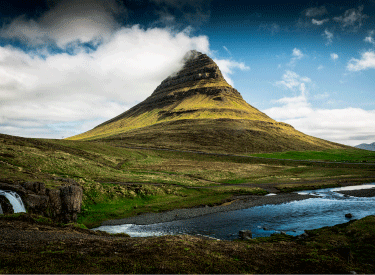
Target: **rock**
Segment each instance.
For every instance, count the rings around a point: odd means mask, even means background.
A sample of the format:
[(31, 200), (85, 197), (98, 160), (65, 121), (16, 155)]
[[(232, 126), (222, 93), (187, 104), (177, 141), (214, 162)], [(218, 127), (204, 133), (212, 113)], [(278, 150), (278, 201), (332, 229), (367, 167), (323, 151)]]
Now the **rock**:
[(66, 186), (60, 187), (60, 194), (62, 209), (62, 221), (66, 223), (73, 222), (77, 221), (77, 215), (81, 210), (82, 199), (83, 191), (81, 187), (79, 186), (73, 185), (69, 185), (71, 186)]
[(287, 235), (285, 231), (281, 231), (280, 234), (285, 235)]
[(46, 193), (49, 198), (49, 204), (51, 213), (51, 218), (56, 218), (60, 213), (61, 215), (62, 207), (62, 206), (60, 194), (60, 190), (54, 189), (48, 189), (47, 188)]
[[(77, 215), (81, 210), (83, 192), (81, 187), (74, 181), (73, 185), (60, 187), (60, 189), (51, 189), (45, 188), (45, 184), (41, 182), (26, 182), (21, 185), (16, 183), (15, 184), (1, 183), (0, 181), (0, 190), (10, 190), (18, 193), (21, 197), (28, 213), (37, 214), (48, 217), (60, 222), (68, 223), (77, 221)], [(10, 214), (14, 212), (11, 204), (5, 197), (0, 195), (0, 204), (3, 214)]]
[(5, 196), (1, 195), (0, 196), (0, 206), (1, 212), (0, 214), (13, 214), (14, 212), (14, 211), (13, 207), (9, 201)]
[(239, 233), (239, 238), (242, 239), (246, 240), (251, 239), (252, 239), (252, 231), (250, 230), (240, 230)]
[(345, 214), (345, 217), (350, 219), (351, 218), (354, 216), (350, 213), (346, 213), (348, 214)]
[(30, 193), (31, 194), (27, 194), (26, 199), (25, 197), (24, 203), (27, 207), (28, 212), (35, 214), (45, 215), (44, 214), (47, 209), (49, 201), (49, 197), (44, 195), (38, 195)]
[(39, 195), (46, 195), (46, 191), (45, 184), (41, 182), (27, 182), (23, 184), (22, 184), (24, 188), (33, 192)]
[(81, 208), (82, 199), (83, 191), (81, 187), (73, 185), (69, 186), (66, 186), (60, 187), (60, 193), (62, 205), (65, 210), (71, 212), (73, 211), (80, 212)]

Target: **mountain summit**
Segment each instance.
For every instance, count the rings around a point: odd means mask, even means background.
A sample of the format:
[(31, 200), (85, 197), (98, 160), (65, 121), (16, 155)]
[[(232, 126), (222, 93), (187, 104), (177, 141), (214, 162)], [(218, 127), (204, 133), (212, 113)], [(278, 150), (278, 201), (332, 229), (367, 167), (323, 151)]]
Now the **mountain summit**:
[(332, 148), (340, 148), (344, 146), (309, 136), (297, 131), (288, 124), (277, 122), (244, 101), (239, 92), (226, 82), (219, 68), (213, 60), (205, 54), (195, 51), (189, 51), (184, 58), (185, 64), (180, 71), (164, 80), (147, 99), (120, 115), (99, 125), (88, 132), (69, 138), (73, 140), (98, 140), (116, 142), (126, 145), (134, 146), (155, 147), (222, 152), (266, 152), (292, 150), (316, 150)]

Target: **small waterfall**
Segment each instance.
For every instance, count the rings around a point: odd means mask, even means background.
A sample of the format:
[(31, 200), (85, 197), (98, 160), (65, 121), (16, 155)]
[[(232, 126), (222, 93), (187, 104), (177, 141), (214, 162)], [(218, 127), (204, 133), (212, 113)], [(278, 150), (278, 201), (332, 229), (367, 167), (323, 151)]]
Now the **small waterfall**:
[[(0, 190), (0, 195), (2, 195), (6, 197), (9, 201), (13, 207), (14, 211), (14, 213), (25, 212), (26, 214), (26, 210), (21, 198), (16, 192), (12, 191), (6, 191)], [(0, 205), (1, 215), (3, 212)]]

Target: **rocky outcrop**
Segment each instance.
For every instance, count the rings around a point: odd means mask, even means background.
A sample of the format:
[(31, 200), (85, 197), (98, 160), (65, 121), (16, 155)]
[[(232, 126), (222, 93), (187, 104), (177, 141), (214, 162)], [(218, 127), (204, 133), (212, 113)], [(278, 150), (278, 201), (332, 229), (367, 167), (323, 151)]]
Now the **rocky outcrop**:
[[(77, 221), (77, 215), (81, 210), (82, 199), (83, 193), (82, 188), (78, 185), (74, 185), (62, 186), (58, 189), (52, 189), (46, 188), (44, 183), (40, 182), (28, 182), (20, 184), (14, 184), (0, 183), (0, 189), (14, 191), (20, 195), (25, 205), (27, 212), (42, 215), (53, 219), (60, 222), (68, 223)], [(10, 212), (9, 208), (2, 198), (4, 196), (0, 196), (0, 204), (5, 214), (11, 213)], [(6, 201), (8, 200), (4, 197)]]
[(14, 212), (13, 207), (6, 197), (1, 195), (0, 196), (0, 214), (13, 214)]
[(72, 185), (68, 186), (65, 186), (60, 188), (60, 196), (61, 200), (62, 212), (61, 212), (64, 218), (69, 219), (73, 221), (77, 221), (77, 213), (80, 212), (81, 208), (82, 199), (83, 193), (82, 188), (79, 186)]

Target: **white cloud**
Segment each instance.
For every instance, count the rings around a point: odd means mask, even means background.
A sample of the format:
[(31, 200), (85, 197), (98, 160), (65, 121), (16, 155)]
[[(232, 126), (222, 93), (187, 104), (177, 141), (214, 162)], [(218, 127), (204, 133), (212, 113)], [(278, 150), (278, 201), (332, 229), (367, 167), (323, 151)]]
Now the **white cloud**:
[(122, 16), (126, 15), (126, 9), (115, 0), (102, 1), (98, 0), (60, 0), (48, 11), (36, 20), (28, 19), (24, 16), (20, 16), (7, 25), (3, 26), (0, 32), (0, 36), (8, 38), (17, 38), (24, 42), (36, 45), (42, 45), (46, 43), (55, 43), (60, 47), (64, 48), (70, 43), (78, 41), (84, 43), (96, 40), (108, 39), (114, 31), (118, 29), (119, 25), (115, 19), (117, 15), (121, 14)]
[(320, 70), (324, 69), (324, 66), (323, 65), (319, 65), (317, 69)]
[(317, 8), (313, 7), (315, 8), (310, 8), (305, 11), (305, 15), (308, 17), (312, 17), (321, 16), (328, 13), (327, 8), (326, 10), (325, 6), (322, 6)]
[(326, 29), (323, 34), (327, 40), (327, 41), (326, 45), (328, 45), (332, 43), (334, 36), (334, 34)]
[(287, 64), (292, 67), (294, 67), (295, 66), (297, 61), (302, 59), (304, 56), (305, 58), (305, 56), (300, 49), (294, 48), (292, 52), (292, 57), (289, 63)]
[(375, 41), (373, 35), (374, 37), (374, 30), (373, 30), (369, 32), (369, 36), (367, 36), (364, 40), (364, 41), (372, 44), (375, 45)]
[[(155, 28), (151, 29), (142, 29), (138, 26), (120, 28), (112, 34), (111, 39), (99, 45), (96, 51), (87, 52), (80, 47), (76, 45), (76, 55), (63, 54), (46, 55), (44, 59), (37, 55), (31, 56), (18, 49), (9, 46), (0, 48), (0, 119), (0, 132), (11, 134), (27, 135), (32, 134), (38, 137), (55, 137), (68, 136), (67, 132), (73, 135), (86, 130), (125, 111), (131, 106), (149, 96), (156, 87), (169, 75), (179, 69), (183, 65), (179, 62), (188, 50), (193, 49), (203, 52), (209, 52), (209, 45), (208, 38), (204, 36), (191, 37), (185, 32), (173, 32), (168, 29)], [(227, 73), (231, 73), (230, 69), (236, 67), (245, 68), (244, 64), (232, 61), (226, 64)], [(74, 133), (66, 127), (56, 126), (69, 123), (76, 126)], [(66, 132), (53, 134), (56, 128)], [(41, 124), (36, 128), (32, 125), (36, 123)]]
[(223, 75), (226, 81), (232, 86), (234, 86), (234, 84), (232, 80), (229, 76), (229, 75), (233, 74), (233, 69), (238, 68), (236, 69), (244, 70), (248, 70), (251, 68), (247, 66), (242, 62), (238, 62), (226, 59), (214, 59), (214, 61), (219, 67), (219, 68)]
[[(301, 95), (294, 97), (285, 97), (273, 102), (283, 105), (280, 107), (273, 107), (264, 111), (268, 115), (274, 119), (279, 120), (292, 119), (300, 117), (304, 117), (308, 115), (311, 111), (311, 107), (306, 98), (305, 92), (301, 92)], [(304, 87), (304, 84), (301, 85)]]
[(329, 21), (329, 19), (320, 20), (312, 19), (312, 24), (320, 26)]
[(371, 51), (366, 51), (368, 52), (363, 52), (361, 56), (361, 59), (357, 59), (353, 58), (349, 61), (347, 66), (347, 70), (352, 71), (360, 71), (370, 69), (375, 69), (375, 52)]
[(296, 48), (294, 48), (292, 54), (296, 59), (300, 59), (304, 57), (304, 54), (301, 52), (302, 51)]
[[(295, 72), (288, 71), (282, 76), (282, 80), (276, 83), (279, 85), (293, 91), (299, 90), (299, 95), (289, 97), (287, 96), (277, 100), (273, 101), (277, 106), (262, 111), (277, 121), (281, 121), (290, 124), (298, 130), (306, 134), (316, 137), (348, 145), (354, 146), (375, 138), (375, 110), (365, 110), (358, 108), (328, 109), (320, 108), (315, 108), (310, 104), (306, 85), (310, 82), (312, 82), (310, 78), (306, 77), (301, 77)], [(313, 100), (326, 101), (330, 95), (326, 92), (311, 96)]]
[(339, 57), (336, 53), (331, 53), (330, 56), (332, 60), (336, 61)]
[(364, 7), (359, 5), (358, 9), (350, 9), (345, 11), (344, 15), (338, 17), (334, 17), (333, 20), (334, 20), (341, 23), (343, 28), (350, 28), (354, 31), (357, 31), (362, 26), (363, 22), (368, 16), (362, 13)]
[[(274, 102), (280, 105), (262, 111), (276, 120), (290, 124), (298, 130), (306, 134), (339, 143), (354, 146), (375, 138), (375, 110), (365, 110), (357, 108), (329, 109), (313, 108), (309, 102), (307, 96), (301, 92), (300, 96), (290, 97), (284, 97)], [(317, 95), (319, 100), (330, 96), (326, 94)]]
[(297, 73), (287, 70), (284, 74), (281, 81), (276, 82), (276, 85), (295, 91), (297, 89), (302, 92), (304, 93), (305, 91), (305, 84), (311, 82), (311, 79), (307, 77), (300, 77)]

